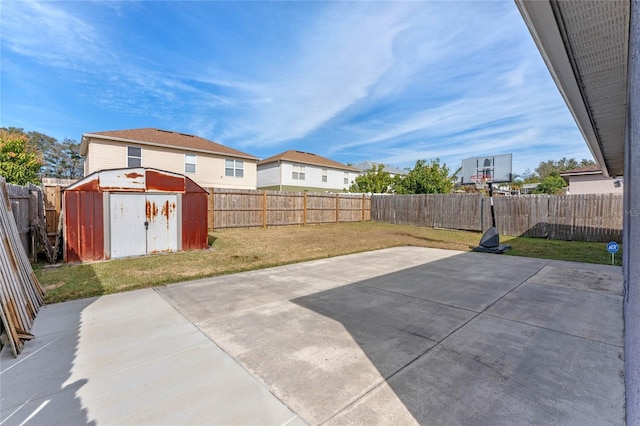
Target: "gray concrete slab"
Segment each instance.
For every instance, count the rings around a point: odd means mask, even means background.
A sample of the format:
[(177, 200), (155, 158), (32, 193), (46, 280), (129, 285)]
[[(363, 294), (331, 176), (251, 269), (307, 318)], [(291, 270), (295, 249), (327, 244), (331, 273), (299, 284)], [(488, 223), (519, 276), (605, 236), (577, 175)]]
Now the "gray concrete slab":
[[(422, 248), (409, 247), (384, 251), (384, 255), (394, 254), (395, 267), (380, 260), (380, 251), (277, 268), (278, 298), (263, 298), (256, 282), (253, 289), (226, 283), (225, 298), (251, 298), (255, 290), (257, 299), (234, 308), (222, 306), (220, 315), (200, 315), (195, 324), (271, 389), (285, 403), (310, 423), (357, 424), (621, 424), (623, 420), (623, 393), (620, 296), (612, 293), (616, 279), (610, 270), (574, 263), (472, 253), (437, 251)], [(216, 304), (213, 295), (206, 296), (208, 287), (215, 294), (216, 278), (197, 290), (201, 293), (196, 299), (174, 286), (158, 290), (188, 316), (203, 309), (199, 304)], [(579, 286), (554, 280), (554, 270), (565, 267), (584, 278)], [(609, 276), (611, 282), (604, 284), (603, 276)]]
[(623, 290), (622, 268), (618, 266), (613, 266), (564, 261), (551, 261), (546, 267), (527, 282), (549, 285), (604, 292), (621, 295)]
[[(473, 316), (472, 312), (379, 290), (350, 285), (238, 313), (197, 325), (215, 340), (226, 352), (231, 353), (250, 371), (263, 381), (298, 414), (311, 423), (319, 423), (332, 415), (337, 408), (345, 406), (422, 354)], [(255, 332), (257, 324), (260, 332)]]
[(239, 311), (307, 295), (415, 266), (453, 256), (458, 253), (447, 250), (433, 249), (433, 253), (417, 252), (410, 247), (401, 247), (372, 252), (342, 256), (336, 258), (324, 259), (220, 277), (209, 278), (157, 288), (158, 292), (193, 322), (205, 321)]
[(303, 263), (46, 307), (35, 322), (36, 341), (28, 343), (22, 356), (15, 361), (6, 350), (0, 355), (1, 417), (5, 424), (20, 424), (29, 417), (32, 424), (295, 424), (303, 423), (362, 424), (624, 424), (624, 406), (621, 286), (619, 269), (594, 265), (411, 247), (403, 247)]
[(48, 306), (40, 312), (32, 330), (38, 339), (28, 343), (20, 357), (15, 360), (6, 349), (0, 355), (0, 387), (1, 393), (0, 416), (3, 425), (28, 423), (45, 425), (60, 424), (271, 424), (280, 425), (303, 422), (260, 383), (152, 290), (138, 291)]
[(621, 348), (524, 324), (481, 315), (394, 377), (330, 420), (329, 424), (395, 424), (399, 420), (427, 425), (455, 424), (460, 425), (624, 425), (624, 409)]
[(570, 288), (537, 284), (527, 282), (513, 291), (486, 310), (486, 314), (534, 325), (565, 333), (623, 347), (623, 322), (619, 311), (622, 304), (622, 296), (610, 294), (606, 292), (578, 291)]

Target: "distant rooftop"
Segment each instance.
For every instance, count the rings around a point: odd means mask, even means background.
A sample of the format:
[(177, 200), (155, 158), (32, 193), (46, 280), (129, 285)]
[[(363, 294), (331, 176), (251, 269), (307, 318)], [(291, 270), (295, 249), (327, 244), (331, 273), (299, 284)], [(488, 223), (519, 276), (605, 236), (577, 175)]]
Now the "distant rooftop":
[[(353, 166), (363, 172), (371, 170), (376, 168), (382, 163), (367, 160), (356, 164)], [(398, 175), (402, 175), (406, 173), (404, 171), (396, 167), (389, 165), (384, 165), (383, 170), (391, 174)]]
[(562, 176), (580, 175), (593, 174), (601, 174), (602, 170), (597, 166), (588, 166), (586, 167), (578, 168), (564, 171), (559, 174)]
[(348, 171), (359, 172), (360, 170), (355, 168), (335, 161), (316, 154), (294, 150), (289, 150), (265, 159), (258, 162), (258, 166), (280, 161), (286, 161), (295, 163), (312, 165)]

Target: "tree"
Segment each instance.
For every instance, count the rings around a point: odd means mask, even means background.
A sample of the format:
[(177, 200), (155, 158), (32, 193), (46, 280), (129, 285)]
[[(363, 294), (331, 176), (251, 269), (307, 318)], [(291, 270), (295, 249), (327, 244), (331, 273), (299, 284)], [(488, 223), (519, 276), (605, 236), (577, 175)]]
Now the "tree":
[(583, 159), (578, 162), (577, 159), (564, 157), (557, 161), (551, 160), (541, 162), (535, 170), (541, 181), (554, 173), (560, 173), (568, 170), (585, 167), (592, 166), (596, 164), (593, 160)]
[(27, 137), (18, 133), (0, 130), (0, 174), (5, 178), (8, 183), (13, 183), (19, 185), (25, 185), (29, 183), (38, 183), (39, 179), (38, 176), (41, 166), (41, 161), (37, 152), (29, 146)]
[(403, 176), (395, 176), (393, 186), (396, 192), (400, 194), (419, 194), (442, 193), (450, 193), (454, 185), (450, 177), (448, 168), (444, 162), (441, 166), (439, 159), (428, 161), (419, 159), (413, 169), (407, 170), (407, 174)]
[(358, 176), (350, 188), (350, 192), (359, 192), (382, 193), (389, 192), (393, 181), (390, 175), (387, 171), (384, 171), (384, 164), (378, 164), (377, 166), (366, 173)]
[(61, 142), (54, 138), (45, 134), (35, 131), (25, 132), (23, 128), (9, 127), (0, 129), (12, 133), (28, 138), (28, 145), (33, 149), (37, 151), (42, 159), (42, 167), (40, 171), (40, 177), (47, 177), (69, 179), (76, 179), (83, 176), (83, 160), (80, 154), (80, 144), (74, 140), (66, 138)]
[(70, 139), (66, 139), (61, 143), (57, 143), (50, 149), (46, 158), (46, 165), (43, 174), (49, 177), (68, 179), (77, 179), (83, 176), (84, 171), (83, 160), (79, 153), (80, 145), (74, 140)]
[(533, 192), (535, 194), (563, 194), (563, 188), (567, 186), (566, 181), (556, 172), (552, 172), (551, 174), (544, 178), (540, 184), (536, 188)]

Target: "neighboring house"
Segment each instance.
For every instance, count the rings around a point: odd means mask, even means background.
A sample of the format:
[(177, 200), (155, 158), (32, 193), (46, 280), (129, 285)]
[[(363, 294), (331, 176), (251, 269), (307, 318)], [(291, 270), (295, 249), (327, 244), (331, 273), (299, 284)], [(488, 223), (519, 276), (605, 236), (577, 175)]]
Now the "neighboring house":
[[(361, 174), (364, 174), (372, 170), (377, 170), (379, 162), (368, 161), (364, 161), (353, 165), (356, 169), (360, 170)], [(393, 166), (388, 165), (384, 165), (383, 171), (388, 172), (392, 178), (398, 175), (405, 175), (405, 172), (402, 170)]]
[(80, 150), (81, 155), (85, 158), (84, 171), (85, 176), (100, 170), (137, 167), (153, 168), (185, 175), (204, 188), (211, 187), (249, 189), (255, 189), (257, 181), (257, 157), (193, 135), (151, 128), (134, 129), (87, 133), (83, 134)]
[(618, 178), (605, 177), (599, 167), (595, 166), (591, 166), (565, 171), (559, 174), (569, 182), (568, 194), (602, 194), (617, 193), (622, 194), (623, 190), (622, 179)]
[(258, 166), (258, 189), (289, 191), (336, 192), (347, 191), (359, 173), (358, 169), (326, 158), (315, 154), (294, 150), (290, 150), (259, 161)]
[(521, 194), (525, 195), (530, 194), (531, 194), (536, 190), (540, 183), (528, 183), (522, 185)]

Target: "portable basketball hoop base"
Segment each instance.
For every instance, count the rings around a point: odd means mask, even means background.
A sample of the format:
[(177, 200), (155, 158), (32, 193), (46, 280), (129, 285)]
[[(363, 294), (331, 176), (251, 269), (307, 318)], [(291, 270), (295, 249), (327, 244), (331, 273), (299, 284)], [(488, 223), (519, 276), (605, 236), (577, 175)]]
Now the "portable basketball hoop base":
[(495, 213), (493, 199), (493, 183), (506, 183), (512, 181), (512, 154), (505, 154), (491, 156), (470, 158), (462, 161), (462, 177), (461, 184), (466, 185), (475, 184), (477, 189), (482, 189), (488, 186), (491, 209), (492, 226), (488, 229), (484, 233), (479, 246), (474, 248), (473, 251), (480, 252), (502, 254), (512, 246), (504, 245), (500, 245), (499, 238), (499, 233), (496, 227)]
[[(486, 230), (481, 239), (480, 245), (474, 248), (473, 251), (486, 253), (501, 254), (510, 249), (512, 247), (508, 245), (500, 245), (499, 238), (499, 232), (496, 227), (495, 218), (495, 213), (493, 201), (493, 186), (491, 180), (488, 183), (491, 210), (492, 226)], [(486, 177), (484, 181), (486, 184)]]

